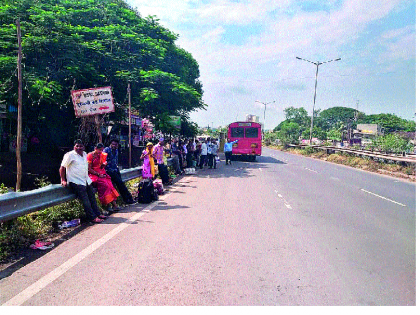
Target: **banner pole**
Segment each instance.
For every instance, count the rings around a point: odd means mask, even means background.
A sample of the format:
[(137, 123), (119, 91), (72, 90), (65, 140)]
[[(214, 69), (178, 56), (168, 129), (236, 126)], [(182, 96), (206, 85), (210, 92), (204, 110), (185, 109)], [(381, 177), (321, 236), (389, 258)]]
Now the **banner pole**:
[(131, 126), (131, 87), (129, 82), (128, 84), (128, 96), (129, 114), (129, 168), (133, 167), (132, 166), (132, 148), (131, 131), (132, 133)]

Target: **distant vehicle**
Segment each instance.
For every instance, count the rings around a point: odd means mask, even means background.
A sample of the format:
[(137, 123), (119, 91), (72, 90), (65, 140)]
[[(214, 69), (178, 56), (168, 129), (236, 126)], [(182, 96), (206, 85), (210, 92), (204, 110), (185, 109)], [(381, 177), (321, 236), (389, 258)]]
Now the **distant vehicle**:
[(256, 122), (233, 122), (228, 127), (227, 138), (229, 142), (237, 140), (239, 141), (233, 145), (232, 152), (232, 156), (244, 156), (251, 159), (252, 161), (256, 161), (256, 156), (260, 156), (262, 148), (262, 135), (261, 124)]

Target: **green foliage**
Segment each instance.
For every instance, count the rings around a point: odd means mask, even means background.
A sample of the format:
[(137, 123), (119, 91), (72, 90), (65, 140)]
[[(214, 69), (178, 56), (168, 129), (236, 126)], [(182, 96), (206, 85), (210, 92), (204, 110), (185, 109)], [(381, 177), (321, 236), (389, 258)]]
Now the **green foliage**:
[(277, 126), (275, 127), (273, 131), (279, 131), (281, 130), (283, 125), (291, 122), (295, 123), (300, 127), (300, 131), (304, 130), (305, 128), (310, 126), (310, 122), (311, 120), (307, 112), (303, 107), (297, 108), (291, 107), (289, 107), (284, 110), (286, 120), (282, 122)]
[[(357, 112), (355, 109), (343, 107), (333, 107), (317, 113), (314, 118), (313, 137), (322, 140), (331, 140), (340, 141), (342, 137), (342, 131), (350, 124), (352, 128), (356, 128), (356, 124), (379, 124), (385, 128), (385, 134), (396, 131), (413, 132), (417, 129), (415, 121), (409, 121), (392, 114), (367, 115), (362, 112)], [(289, 136), (292, 134), (291, 127), (295, 128), (294, 133), (299, 135), (305, 139), (309, 139), (310, 135), (310, 118), (304, 108), (299, 108), (289, 107), (284, 110), (286, 119), (274, 128), (275, 132), (283, 130), (281, 138), (286, 142), (293, 143)], [(298, 125), (290, 125), (291, 121)], [(357, 115), (357, 121), (354, 119)]]
[(412, 144), (410, 144), (408, 140), (396, 134), (389, 134), (384, 136), (378, 137), (373, 141), (373, 145), (377, 148), (381, 150), (386, 152), (397, 153), (407, 152), (411, 150), (412, 148)]
[(342, 133), (338, 130), (334, 128), (332, 129), (330, 129), (327, 133), (327, 139), (339, 141), (341, 140)]
[(346, 124), (347, 124), (348, 121), (353, 120), (355, 116), (356, 110), (352, 108), (342, 107), (333, 107), (322, 111), (321, 112), (319, 116), (320, 120), (324, 123), (326, 128), (329, 129), (338, 129), (341, 125)]
[(0, 82), (0, 102), (16, 105), (17, 95), (16, 64), (16, 30), (15, 19), (20, 18), (22, 31), (24, 94), (24, 121), (30, 121), (40, 127), (43, 138), (57, 141), (61, 146), (71, 139), (77, 131), (79, 120), (75, 118), (70, 95), (70, 90), (112, 85), (116, 112), (109, 115), (108, 119), (119, 120), (125, 115), (124, 107), (127, 100), (127, 83), (131, 82), (132, 104), (143, 116), (158, 120), (160, 115), (183, 115), (197, 109), (204, 109), (202, 84), (199, 80), (199, 69), (197, 61), (190, 54), (175, 44), (178, 36), (159, 24), (159, 20), (154, 17), (143, 18), (125, 2), (121, 0), (45, 0), (36, 1), (21, 0), (0, 3)]
[(287, 123), (282, 124), (281, 129), (277, 132), (277, 136), (281, 143), (284, 144), (299, 144), (300, 129), (299, 125), (295, 122), (285, 122)]
[(412, 132), (416, 130), (416, 125), (414, 121), (409, 121), (401, 118), (393, 114), (377, 114), (373, 115), (368, 115), (363, 117), (358, 123), (373, 124), (379, 124), (385, 129), (385, 133), (389, 133), (397, 131), (401, 131)]
[[(193, 122), (191, 122), (186, 119), (181, 118), (181, 128), (180, 132), (183, 137), (192, 138), (193, 138), (198, 135), (198, 131), (199, 129), (197, 124)], [(215, 138), (216, 138), (219, 136), (217, 135)]]
[(8, 188), (2, 183), (0, 185), (0, 194), (4, 194), (8, 192)]
[[(321, 128), (316, 126), (313, 127), (312, 138), (317, 138), (320, 140), (326, 140), (327, 138), (327, 132)], [(308, 129), (303, 130), (301, 136), (305, 139), (309, 139), (310, 137), (310, 128), (306, 128)]]
[(264, 136), (264, 144), (266, 145), (270, 145), (275, 144), (276, 140), (281, 138), (280, 137), (279, 132), (272, 132), (268, 133), (265, 133)]

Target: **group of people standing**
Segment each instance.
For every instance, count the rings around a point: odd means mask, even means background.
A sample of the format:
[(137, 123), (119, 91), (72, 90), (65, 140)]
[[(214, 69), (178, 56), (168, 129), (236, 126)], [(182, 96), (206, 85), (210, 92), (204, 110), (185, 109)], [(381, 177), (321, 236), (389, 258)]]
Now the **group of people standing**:
[[(125, 204), (131, 204), (136, 203), (122, 180), (118, 165), (118, 149), (119, 143), (118, 139), (113, 139), (107, 148), (101, 142), (96, 145), (94, 151), (88, 154), (84, 151), (85, 147), (81, 140), (76, 140), (74, 144), (74, 150), (65, 154), (59, 170), (62, 186), (69, 186), (82, 203), (88, 219), (94, 223), (100, 223), (107, 217), (100, 210), (96, 202), (95, 193), (93, 187), (97, 189), (100, 203), (106, 210), (105, 214), (109, 215), (110, 213), (121, 210), (116, 202), (120, 194)], [(148, 143), (140, 158), (143, 162), (142, 178), (154, 180), (159, 173), (163, 185), (171, 185), (172, 183), (167, 165), (167, 157), (171, 155), (175, 174), (184, 174), (184, 168), (198, 167), (202, 170), (206, 165), (210, 169), (216, 169), (218, 159), (219, 141), (213, 138), (208, 138), (202, 141), (190, 139), (186, 140), (173, 139), (170, 143), (166, 143), (164, 138), (160, 138), (158, 144)], [(226, 164), (231, 163), (232, 145), (236, 142), (228, 142), (223, 146), (226, 157)], [(158, 174), (155, 169), (156, 163)]]
[(210, 170), (212, 168), (216, 169), (216, 159), (218, 159), (218, 155), (219, 145), (218, 141), (216, 139), (208, 138), (201, 143), (200, 148), (200, 161), (199, 166), (202, 170), (204, 166), (208, 166)]
[[(185, 168), (200, 167), (201, 169), (205, 166), (212, 168), (216, 168), (216, 160), (218, 157), (219, 141), (216, 139), (208, 138), (200, 142), (198, 139), (173, 139), (167, 143), (164, 138), (160, 138), (158, 144), (148, 143), (141, 157), (144, 162), (142, 166), (146, 168), (145, 175), (149, 178), (155, 176), (155, 174), (149, 174), (148, 172), (150, 164), (150, 171), (152, 169), (151, 165), (154, 165), (152, 161), (148, 161), (145, 157), (151, 158), (153, 157), (157, 162), (159, 170), (159, 174), (162, 175), (161, 169), (162, 169), (165, 177), (166, 169), (161, 165), (166, 164), (165, 157), (167, 155), (172, 157), (172, 164), (176, 175), (183, 174)], [(166, 179), (162, 178), (163, 183), (166, 184)]]

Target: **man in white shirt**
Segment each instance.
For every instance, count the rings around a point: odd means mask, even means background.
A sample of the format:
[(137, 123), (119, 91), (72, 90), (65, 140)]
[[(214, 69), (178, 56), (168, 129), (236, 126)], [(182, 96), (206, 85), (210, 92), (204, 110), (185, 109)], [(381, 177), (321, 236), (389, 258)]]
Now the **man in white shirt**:
[(209, 139), (207, 145), (207, 163), (209, 167), (209, 169), (213, 168), (214, 162), (214, 156), (213, 152), (214, 148), (213, 140), (211, 139)]
[(63, 158), (59, 171), (61, 180), (61, 185), (65, 187), (69, 186), (82, 203), (86, 214), (89, 221), (93, 223), (101, 223), (107, 216), (102, 215), (97, 204), (94, 191), (92, 185), (92, 181), (88, 175), (88, 168), (87, 155), (84, 151), (84, 146), (81, 140), (76, 140), (74, 144), (74, 150), (66, 153)]
[(207, 144), (207, 140), (206, 140), (202, 143), (201, 148), (200, 165), (200, 169), (203, 169), (203, 166), (206, 161), (207, 163), (207, 149), (208, 151)]

